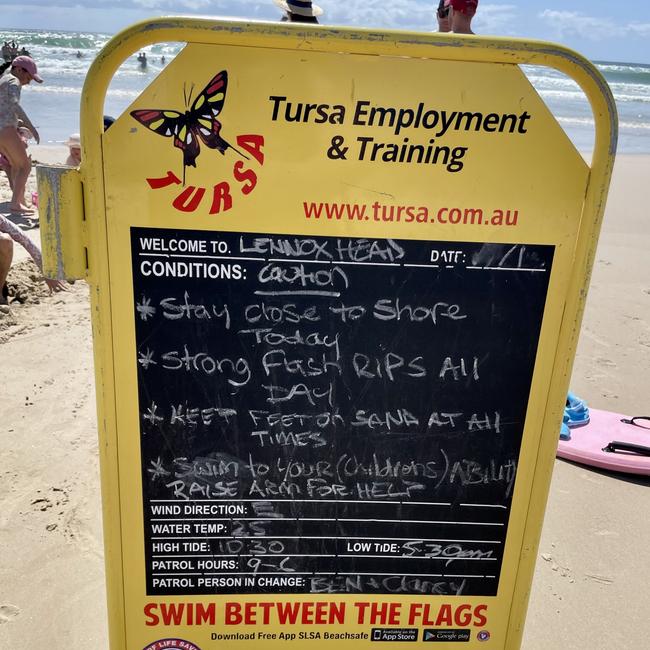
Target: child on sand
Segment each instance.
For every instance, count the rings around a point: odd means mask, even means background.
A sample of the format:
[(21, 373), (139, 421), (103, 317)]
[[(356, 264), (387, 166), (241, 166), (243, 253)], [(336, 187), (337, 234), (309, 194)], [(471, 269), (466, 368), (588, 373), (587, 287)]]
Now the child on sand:
[[(8, 305), (6, 281), (12, 262), (14, 241), (21, 244), (28, 252), (42, 273), (43, 268), (41, 251), (23, 231), (5, 217), (0, 214), (0, 306)], [(44, 279), (51, 293), (65, 290), (65, 285), (62, 281), (45, 278)]]
[(65, 164), (72, 167), (78, 167), (81, 163), (81, 149), (80, 134), (76, 133), (71, 135), (66, 143), (69, 149), (69, 154)]

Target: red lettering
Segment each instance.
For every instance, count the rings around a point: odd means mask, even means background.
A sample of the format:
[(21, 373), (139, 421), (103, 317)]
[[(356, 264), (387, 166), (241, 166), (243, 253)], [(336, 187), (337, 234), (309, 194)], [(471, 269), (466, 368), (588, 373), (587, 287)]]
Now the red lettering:
[(232, 207), (232, 197), (230, 193), (230, 185), (225, 181), (215, 184), (213, 190), (213, 198), (212, 205), (210, 209), (210, 214), (217, 214), (223, 211), (229, 211)]
[(444, 625), (450, 626), (452, 623), (452, 610), (450, 604), (443, 604), (439, 610), (435, 625), (437, 626)]
[(155, 603), (147, 603), (144, 608), (144, 612), (146, 619), (145, 624), (148, 626), (160, 625), (160, 618), (158, 614), (159, 608), (164, 626), (172, 624), (177, 625), (183, 622), (183, 614), (185, 618), (184, 624), (189, 625), (216, 624), (216, 608), (214, 603), (210, 603), (206, 605), (202, 603), (159, 604)]
[(166, 177), (156, 178), (148, 178), (146, 179), (148, 183), (152, 189), (157, 189), (168, 186), (172, 184), (180, 184), (181, 182), (179, 178), (171, 171), (168, 171)]
[(254, 625), (256, 622), (256, 603), (246, 603), (244, 606), (245, 615), (244, 613), (244, 623), (247, 625)]
[(144, 608), (144, 612), (146, 619), (145, 624), (148, 626), (154, 626), (159, 624), (159, 618), (156, 613), (157, 608), (157, 604), (153, 603), (147, 603)]
[(228, 602), (225, 604), (224, 615), (224, 621), (226, 625), (238, 625), (242, 623), (243, 618), (241, 614), (241, 604), (234, 602)]
[(472, 617), (472, 606), (468, 604), (464, 604), (456, 608), (454, 615), (454, 620), (456, 625), (463, 627), (467, 626), (471, 623)]
[(216, 625), (216, 607), (214, 603), (210, 603), (205, 607), (203, 603), (199, 603), (195, 605), (196, 609), (196, 625), (208, 624), (213, 626)]
[(481, 604), (476, 607), (474, 611), (475, 620), (474, 621), (474, 625), (478, 627), (482, 627), (486, 625), (487, 621), (487, 617), (483, 612), (487, 613), (488, 606), (485, 604)]
[(196, 210), (205, 193), (205, 189), (201, 187), (197, 188), (194, 186), (189, 186), (184, 190), (182, 191), (172, 203), (173, 207), (180, 211), (188, 212), (192, 212)]
[(162, 620), (164, 625), (180, 625), (183, 618), (183, 613), (185, 606), (184, 604), (167, 604), (163, 603), (160, 605), (160, 609)]
[(354, 605), (358, 610), (358, 614), (357, 623), (362, 625), (365, 621), (365, 610), (369, 607), (370, 603), (368, 602), (355, 602)]
[(237, 136), (237, 142), (238, 146), (244, 149), (258, 161), (261, 166), (264, 162), (264, 154), (261, 149), (264, 145), (264, 138), (262, 135), (246, 134)]
[(254, 190), (257, 183), (257, 174), (251, 169), (244, 169), (244, 162), (240, 160), (235, 163), (233, 170), (233, 175), (236, 180), (241, 183), (249, 183), (242, 186), (241, 190), (244, 195), (247, 195)]
[(268, 625), (270, 622), (270, 609), (273, 607), (274, 603), (270, 602), (260, 602), (259, 605), (263, 610), (263, 624)]
[(302, 624), (313, 624), (313, 613), (312, 611), (314, 606), (314, 602), (307, 602), (303, 603), (302, 602), (301, 621)]
[(301, 603), (295, 602), (297, 603), (277, 603), (278, 617), (280, 625), (283, 625), (288, 623), (295, 624), (296, 622)]

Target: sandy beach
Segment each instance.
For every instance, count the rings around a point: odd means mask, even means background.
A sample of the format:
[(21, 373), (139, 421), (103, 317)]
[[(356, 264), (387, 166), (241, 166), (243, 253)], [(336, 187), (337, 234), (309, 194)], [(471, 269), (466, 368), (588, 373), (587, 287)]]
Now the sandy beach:
[[(18, 247), (9, 280), (15, 295), (9, 314), (0, 314), (0, 361), (3, 374), (0, 398), (0, 650), (34, 649), (107, 648), (100, 491), (88, 285), (77, 281), (67, 292), (50, 295), (26, 253)], [(648, 606), (650, 595), (650, 479), (622, 477), (556, 460), (522, 646), (526, 650), (641, 650), (648, 645)], [(573, 375), (572, 389), (592, 406), (633, 415), (647, 415), (650, 359), (650, 294), (648, 206), (650, 202), (650, 156), (623, 155), (617, 159)], [(44, 162), (64, 162), (65, 148), (33, 147), (32, 158)], [(0, 210), (10, 197), (5, 176), (0, 177)], [(38, 242), (37, 227), (26, 232)], [(36, 188), (33, 173), (28, 191)]]

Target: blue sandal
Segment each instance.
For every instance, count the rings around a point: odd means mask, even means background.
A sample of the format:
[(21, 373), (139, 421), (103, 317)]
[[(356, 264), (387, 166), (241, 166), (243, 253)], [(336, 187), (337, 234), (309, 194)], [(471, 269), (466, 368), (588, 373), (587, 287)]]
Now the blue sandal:
[(564, 412), (565, 416), (568, 420), (566, 423), (568, 427), (572, 428), (586, 425), (590, 422), (589, 410), (585, 401), (570, 392), (569, 391)]
[(571, 439), (571, 432), (568, 423), (569, 419), (565, 412), (561, 425), (560, 436), (560, 440), (567, 441)]

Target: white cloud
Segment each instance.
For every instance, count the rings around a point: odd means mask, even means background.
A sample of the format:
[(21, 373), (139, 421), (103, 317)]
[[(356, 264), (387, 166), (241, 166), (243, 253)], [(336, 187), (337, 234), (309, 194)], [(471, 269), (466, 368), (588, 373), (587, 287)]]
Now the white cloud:
[(347, 2), (331, 3), (324, 7), (326, 20), (322, 21), (328, 24), (341, 24), (359, 26), (398, 28), (432, 30), (435, 23), (433, 1), (424, 3), (420, 0), (393, 0), (389, 3), (385, 0), (348, 0)]
[(567, 39), (575, 36), (585, 39), (597, 41), (613, 38), (624, 38), (632, 36), (650, 36), (650, 24), (623, 24), (613, 18), (599, 18), (585, 15), (578, 12), (566, 11), (545, 10), (538, 15), (553, 28), (560, 39)]
[(511, 35), (516, 31), (515, 26), (518, 15), (518, 9), (516, 5), (506, 4), (481, 4), (472, 25), (476, 32), (480, 34), (488, 34)]
[(133, 0), (133, 4), (140, 6), (143, 8), (152, 10), (154, 9), (161, 10), (174, 9), (178, 10), (180, 8), (195, 11), (211, 6), (214, 3), (210, 0)]

